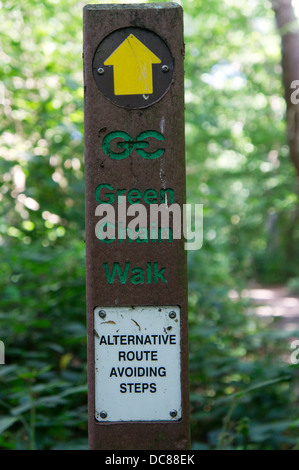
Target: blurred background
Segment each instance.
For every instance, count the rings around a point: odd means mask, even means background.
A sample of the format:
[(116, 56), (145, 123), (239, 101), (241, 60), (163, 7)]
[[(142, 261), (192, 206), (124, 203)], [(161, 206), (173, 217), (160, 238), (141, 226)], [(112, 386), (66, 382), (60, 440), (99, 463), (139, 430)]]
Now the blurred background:
[[(291, 357), (294, 340), (299, 340), (299, 191), (295, 138), (298, 124), (288, 94), (291, 80), (299, 79), (292, 67), (295, 63), (297, 26), (291, 8), (297, 13), (299, 2), (289, 0), (183, 0), (186, 50), (185, 72), (187, 189), (188, 203), (204, 204), (204, 242), (201, 251), (188, 251), (189, 279), (190, 388), (192, 449), (276, 450), (299, 449), (298, 366)], [(86, 324), (85, 307), (84, 182), (82, 35), (82, 3), (75, 0), (1, 0), (0, 93), (0, 264), (0, 338), (5, 344), (5, 365), (0, 365), (0, 449), (87, 449)], [(292, 41), (284, 42), (282, 63), (281, 36)]]

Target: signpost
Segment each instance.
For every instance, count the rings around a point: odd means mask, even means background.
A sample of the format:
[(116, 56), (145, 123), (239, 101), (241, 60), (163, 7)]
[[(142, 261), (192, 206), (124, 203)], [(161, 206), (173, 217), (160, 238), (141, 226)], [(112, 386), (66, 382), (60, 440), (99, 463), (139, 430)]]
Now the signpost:
[[(184, 113), (183, 62), (184, 49), (181, 6), (173, 3), (154, 4), (106, 5), (87, 5), (84, 9), (85, 154), (86, 192), (86, 267), (88, 347), (89, 442), (91, 449), (120, 450), (144, 450), (185, 449), (189, 447), (187, 294), (186, 253), (175, 219), (185, 203)], [(166, 212), (169, 224), (164, 226)]]

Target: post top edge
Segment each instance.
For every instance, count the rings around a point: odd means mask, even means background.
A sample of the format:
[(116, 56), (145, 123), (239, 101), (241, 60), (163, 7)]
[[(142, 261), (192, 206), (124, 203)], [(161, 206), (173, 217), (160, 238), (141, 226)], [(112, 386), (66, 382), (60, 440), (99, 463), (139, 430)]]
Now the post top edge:
[(157, 9), (172, 9), (177, 8), (182, 9), (181, 5), (175, 2), (166, 2), (164, 3), (152, 3), (148, 4), (148, 3), (114, 4), (88, 4), (83, 7), (83, 10), (119, 10), (124, 9), (128, 10)]

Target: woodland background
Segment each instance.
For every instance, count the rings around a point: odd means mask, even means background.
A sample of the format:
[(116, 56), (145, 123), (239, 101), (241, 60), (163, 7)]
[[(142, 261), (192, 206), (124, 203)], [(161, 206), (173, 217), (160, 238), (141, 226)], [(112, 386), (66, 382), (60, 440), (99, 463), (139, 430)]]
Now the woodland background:
[[(266, 0), (183, 0), (186, 50), (185, 70), (187, 189), (189, 203), (204, 203), (204, 242), (201, 251), (188, 252), (190, 336), (190, 381), (192, 448), (197, 449), (299, 449), (298, 367), (289, 362), (291, 337), (299, 339), (299, 331), (287, 331), (279, 327), (279, 318), (259, 318), (247, 298), (235, 295), (252, 285), (284, 285), (295, 295), (299, 293), (299, 209), (297, 109), (290, 102), (290, 82), (299, 78), (298, 26), (292, 13), (290, 0), (270, 2)], [(7, 364), (0, 366), (0, 449), (87, 449), (86, 327), (85, 300), (83, 93), (82, 72), (82, 3), (75, 0), (1, 0), (0, 93), (0, 234), (0, 339), (5, 343)]]

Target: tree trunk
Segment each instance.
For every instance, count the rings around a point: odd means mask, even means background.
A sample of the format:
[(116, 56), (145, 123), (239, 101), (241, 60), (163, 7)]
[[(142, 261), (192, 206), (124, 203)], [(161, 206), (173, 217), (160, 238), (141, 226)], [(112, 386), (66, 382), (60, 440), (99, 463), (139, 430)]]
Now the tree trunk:
[(275, 13), (277, 27), (281, 36), (281, 48), (282, 58), (283, 80), (287, 110), (286, 116), (287, 126), (287, 132), (290, 155), (290, 157), (296, 168), (299, 177), (299, 91), (293, 90), (299, 87), (299, 28), (292, 4), (292, 0), (272, 0), (272, 6)]

